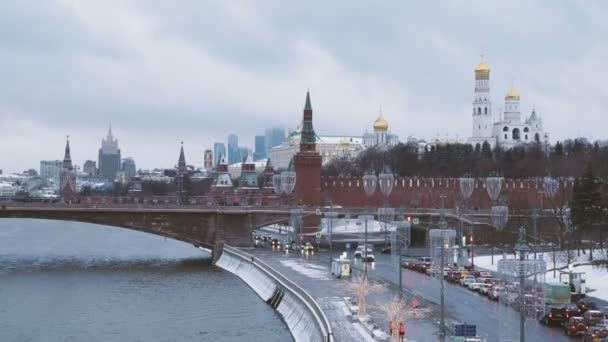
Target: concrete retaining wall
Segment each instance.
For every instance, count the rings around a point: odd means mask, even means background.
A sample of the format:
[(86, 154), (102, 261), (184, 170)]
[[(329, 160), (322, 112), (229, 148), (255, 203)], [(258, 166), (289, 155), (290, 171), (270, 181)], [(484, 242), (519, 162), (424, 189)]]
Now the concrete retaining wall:
[(236, 275), (251, 287), (264, 301), (268, 303), (280, 313), (291, 332), (296, 342), (310, 341), (315, 342), (333, 341), (331, 334), (331, 328), (327, 319), (314, 300), (303, 290), (266, 264), (256, 259), (252, 259), (251, 255), (225, 245), (222, 254), (216, 263), (217, 266)]

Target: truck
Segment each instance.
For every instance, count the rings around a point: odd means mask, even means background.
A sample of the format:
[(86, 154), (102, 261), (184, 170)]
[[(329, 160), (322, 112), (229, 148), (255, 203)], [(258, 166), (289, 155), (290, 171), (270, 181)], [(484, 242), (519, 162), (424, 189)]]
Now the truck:
[(565, 284), (557, 283), (545, 283), (544, 286), (544, 300), (546, 305), (555, 306), (560, 305), (564, 305), (570, 303), (570, 286)]

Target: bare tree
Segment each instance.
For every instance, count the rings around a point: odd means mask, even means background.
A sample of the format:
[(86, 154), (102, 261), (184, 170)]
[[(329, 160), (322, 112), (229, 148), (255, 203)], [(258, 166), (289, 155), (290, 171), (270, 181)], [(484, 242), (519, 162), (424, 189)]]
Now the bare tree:
[(366, 297), (371, 293), (384, 291), (383, 290), (387, 287), (383, 284), (378, 283), (370, 284), (366, 275), (360, 276), (354, 276), (350, 282), (346, 286), (347, 291), (351, 293), (354, 296), (358, 298), (359, 315), (363, 316), (367, 314), (366, 301)]
[[(431, 308), (422, 308), (420, 309), (412, 304), (408, 303), (404, 297), (396, 296), (389, 302), (379, 307), (385, 314), (388, 321), (397, 324), (413, 319), (419, 319), (425, 317), (430, 316), (431, 312)], [(390, 336), (390, 342), (398, 342), (399, 338), (399, 331), (396, 325)]]

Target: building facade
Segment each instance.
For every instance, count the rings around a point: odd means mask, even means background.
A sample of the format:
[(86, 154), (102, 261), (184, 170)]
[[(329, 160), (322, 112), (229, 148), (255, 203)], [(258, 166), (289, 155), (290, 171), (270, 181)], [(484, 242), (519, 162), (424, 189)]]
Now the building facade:
[(97, 176), (97, 171), (96, 162), (91, 160), (87, 160), (83, 165), (83, 172), (86, 173), (89, 177), (93, 177), (93, 178)]
[(206, 149), (204, 152), (203, 165), (203, 169), (208, 172), (212, 170), (213, 166), (213, 154), (212, 150)]
[(549, 134), (544, 131), (542, 118), (537, 115), (534, 107), (528, 117), (522, 118), (520, 103), (520, 93), (513, 86), (504, 97), (504, 111), (497, 119), (493, 115), (490, 93), (490, 68), (482, 56), (474, 71), (475, 75), (475, 82), (472, 118), (472, 135), (466, 142), (472, 145), (483, 145), (486, 141), (492, 148), (497, 145), (505, 149), (509, 149), (521, 144), (532, 143), (539, 143), (548, 144)]
[(129, 180), (136, 175), (137, 171), (136, 166), (136, 164), (133, 158), (129, 157), (122, 159), (122, 171), (124, 172), (124, 176), (127, 180), (128, 181)]
[(44, 160), (40, 162), (40, 176), (44, 178), (51, 179), (59, 180), (61, 169), (62, 171), (63, 162), (60, 160)]
[(98, 173), (99, 177), (113, 182), (116, 178), (117, 172), (121, 170), (121, 152), (118, 146), (118, 140), (114, 137), (110, 126), (106, 137), (102, 139), (102, 146), (99, 150), (98, 161), (99, 168)]
[(238, 145), (238, 136), (235, 134), (230, 134), (228, 137), (227, 151), (228, 153), (228, 163), (231, 164), (239, 162), (243, 161), (241, 159), (239, 148)]
[(266, 136), (262, 135), (259, 135), (255, 136), (255, 151), (253, 155), (253, 160), (257, 161), (258, 160), (265, 159), (267, 154), (266, 143)]
[(269, 152), (273, 147), (281, 145), (286, 136), (285, 134), (285, 130), (283, 128), (279, 128), (275, 127), (276, 128), (269, 128), (265, 130), (265, 140), (266, 154), (267, 156)]
[(213, 155), (213, 165), (217, 165), (222, 158), (227, 159), (226, 147), (224, 143), (222, 143), (216, 142), (215, 144), (214, 142)]

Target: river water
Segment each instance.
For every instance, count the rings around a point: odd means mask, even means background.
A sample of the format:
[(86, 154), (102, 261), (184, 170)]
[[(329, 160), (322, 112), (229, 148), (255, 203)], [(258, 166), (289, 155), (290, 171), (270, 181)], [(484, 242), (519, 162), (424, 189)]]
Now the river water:
[(209, 255), (187, 244), (125, 229), (69, 222), (34, 220), (0, 219), (0, 341), (241, 341), (293, 341), (289, 331), (279, 315), (237, 277), (210, 264)]

